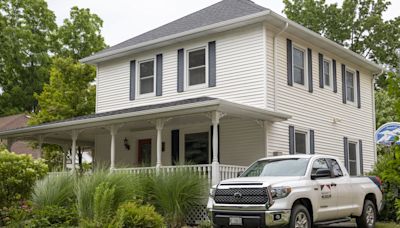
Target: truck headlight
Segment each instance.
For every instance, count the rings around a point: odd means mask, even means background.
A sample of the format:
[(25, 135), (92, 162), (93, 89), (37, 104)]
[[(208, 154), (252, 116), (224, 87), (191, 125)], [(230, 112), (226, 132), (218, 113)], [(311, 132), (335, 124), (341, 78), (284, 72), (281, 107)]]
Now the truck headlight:
[(282, 187), (274, 187), (271, 189), (271, 193), (272, 199), (279, 199), (287, 197), (291, 192), (291, 187), (284, 186)]
[(209, 197), (213, 199), (214, 199), (216, 190), (216, 188), (212, 187), (211, 189), (210, 187), (209, 193)]

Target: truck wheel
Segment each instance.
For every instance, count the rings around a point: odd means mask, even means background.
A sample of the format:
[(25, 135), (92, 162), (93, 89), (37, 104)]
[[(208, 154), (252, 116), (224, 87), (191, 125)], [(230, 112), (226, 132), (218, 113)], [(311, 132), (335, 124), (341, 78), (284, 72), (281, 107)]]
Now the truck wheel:
[(363, 211), (361, 216), (356, 218), (357, 225), (358, 227), (367, 228), (373, 228), (375, 227), (376, 217), (376, 209), (374, 203), (369, 200), (365, 200), (363, 208)]
[(300, 204), (298, 204), (294, 206), (291, 212), (289, 228), (310, 228), (312, 227), (312, 223), (310, 215), (308, 209), (304, 206)]

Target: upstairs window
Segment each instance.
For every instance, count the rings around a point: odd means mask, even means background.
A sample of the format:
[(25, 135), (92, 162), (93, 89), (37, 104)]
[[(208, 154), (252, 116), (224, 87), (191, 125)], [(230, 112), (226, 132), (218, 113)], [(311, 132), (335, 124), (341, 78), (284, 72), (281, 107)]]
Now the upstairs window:
[(346, 100), (352, 102), (356, 101), (355, 100), (355, 87), (354, 72), (350, 71), (346, 71)]
[(190, 50), (188, 52), (188, 78), (187, 82), (189, 87), (191, 86), (202, 85), (206, 83), (206, 51), (205, 47), (200, 49)]
[(293, 50), (293, 81), (298, 84), (303, 85), (305, 85), (305, 51), (301, 49), (294, 47)]
[(324, 59), (323, 62), (323, 70), (324, 84), (325, 86), (330, 87), (332, 82), (331, 77), (331, 62), (328, 60)]
[(150, 59), (152, 60), (147, 60), (139, 62), (139, 84), (138, 82), (139, 87), (138, 92), (139, 90), (139, 95), (154, 93), (154, 86), (155, 82), (154, 77), (155, 70), (154, 59)]
[(295, 153), (298, 154), (307, 154), (308, 152), (307, 140), (308, 136), (307, 137), (307, 132), (299, 131), (295, 131)]

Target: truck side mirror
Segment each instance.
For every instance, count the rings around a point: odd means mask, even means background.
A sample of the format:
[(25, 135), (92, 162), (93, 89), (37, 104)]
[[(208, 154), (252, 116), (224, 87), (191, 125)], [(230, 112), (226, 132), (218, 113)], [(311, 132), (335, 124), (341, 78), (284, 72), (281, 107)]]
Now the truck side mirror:
[(237, 177), (240, 177), (243, 173), (243, 171), (239, 171), (238, 173), (237, 171)]
[(330, 177), (331, 177), (331, 171), (330, 169), (320, 168), (321, 169), (317, 169), (316, 173), (315, 173), (311, 175), (311, 179), (325, 178)]

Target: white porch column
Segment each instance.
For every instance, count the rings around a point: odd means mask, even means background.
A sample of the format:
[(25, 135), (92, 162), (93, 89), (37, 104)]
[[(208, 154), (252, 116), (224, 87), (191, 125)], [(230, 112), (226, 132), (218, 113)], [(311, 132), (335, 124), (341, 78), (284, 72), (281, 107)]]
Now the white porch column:
[(76, 162), (76, 144), (79, 133), (77, 130), (73, 130), (71, 134), (72, 140), (71, 155), (72, 171), (75, 172), (76, 168), (75, 166)]
[(213, 137), (212, 142), (213, 140), (212, 146), (213, 150), (212, 169), (212, 178), (211, 182), (213, 186), (219, 183), (220, 179), (220, 171), (218, 157), (219, 152), (218, 149), (218, 127), (220, 118), (222, 118), (224, 114), (220, 112), (216, 111), (215, 111), (211, 113), (211, 117), (213, 128)]
[(110, 130), (111, 140), (110, 157), (110, 171), (113, 171), (115, 168), (115, 138), (118, 131), (119, 126), (113, 125), (108, 129)]
[(157, 156), (156, 163), (156, 167), (157, 173), (160, 168), (162, 164), (162, 131), (164, 127), (164, 125), (166, 121), (162, 119), (157, 119), (156, 122), (157, 137), (156, 139), (157, 147), (156, 145)]

